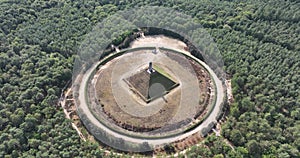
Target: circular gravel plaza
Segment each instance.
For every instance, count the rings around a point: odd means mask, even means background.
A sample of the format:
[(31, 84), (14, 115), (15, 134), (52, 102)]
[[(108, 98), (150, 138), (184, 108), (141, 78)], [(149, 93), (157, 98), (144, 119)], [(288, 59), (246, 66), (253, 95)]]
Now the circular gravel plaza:
[[(124, 133), (137, 136), (149, 137), (158, 136), (165, 136), (181, 132), (192, 126), (197, 120), (201, 120), (204, 111), (212, 101), (210, 88), (214, 85), (211, 82), (209, 73), (198, 63), (191, 59), (186, 58), (184, 55), (168, 50), (160, 50), (156, 52), (152, 49), (143, 49), (139, 50), (128, 51), (122, 55), (114, 58), (104, 65), (99, 66), (89, 87), (89, 98), (93, 98), (94, 102), (89, 106), (93, 114), (99, 121), (104, 123), (112, 128)], [(151, 61), (154, 71), (149, 74), (149, 64)]]

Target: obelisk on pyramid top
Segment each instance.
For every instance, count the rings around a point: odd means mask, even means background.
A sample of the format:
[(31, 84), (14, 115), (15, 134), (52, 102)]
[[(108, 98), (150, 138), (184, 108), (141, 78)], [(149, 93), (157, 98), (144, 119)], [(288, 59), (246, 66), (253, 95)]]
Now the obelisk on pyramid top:
[(149, 66), (148, 67), (147, 72), (150, 74), (156, 71), (153, 69), (152, 62), (149, 62)]

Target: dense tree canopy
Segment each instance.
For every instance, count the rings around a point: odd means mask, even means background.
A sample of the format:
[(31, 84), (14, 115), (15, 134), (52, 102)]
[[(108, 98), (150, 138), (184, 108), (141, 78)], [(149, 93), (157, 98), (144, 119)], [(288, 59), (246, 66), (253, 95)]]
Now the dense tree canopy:
[[(0, 6), (0, 157), (8, 156), (17, 157), (77, 157), (87, 157), (104, 155), (96, 143), (88, 143), (82, 142), (76, 132), (71, 126), (70, 121), (66, 119), (61, 109), (55, 107), (62, 89), (71, 78), (74, 57), (78, 52), (79, 45), (96, 24), (116, 11), (139, 6), (150, 5), (170, 7), (194, 17), (213, 37), (224, 59), (226, 72), (232, 77), (232, 87), (235, 101), (231, 106), (227, 121), (222, 127), (222, 137), (209, 136), (201, 145), (193, 147), (187, 152), (187, 156), (216, 157), (299, 157), (300, 143), (300, 42), (300, 4), (298, 0), (256, 1), (252, 0), (248, 1), (190, 0), (173, 0), (161, 1), (139, 0), (135, 1), (119, 0), (108, 1), (58, 0), (43, 1), (37, 0), (20, 1), (16, 0), (1, 0)], [(225, 138), (233, 144), (234, 151), (224, 142)]]

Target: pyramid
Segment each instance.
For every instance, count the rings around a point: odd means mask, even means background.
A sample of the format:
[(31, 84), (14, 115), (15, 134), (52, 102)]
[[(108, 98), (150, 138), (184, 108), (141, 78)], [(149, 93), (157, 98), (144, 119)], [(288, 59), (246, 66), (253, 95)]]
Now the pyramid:
[(141, 98), (147, 103), (148, 103), (155, 99), (163, 96), (168, 93), (174, 88), (178, 86), (179, 84), (163, 73), (158, 68), (159, 72), (158, 70), (154, 68), (154, 72), (150, 73), (146, 70), (148, 69), (143, 69), (135, 74), (125, 79), (125, 81), (129, 86), (133, 92)]

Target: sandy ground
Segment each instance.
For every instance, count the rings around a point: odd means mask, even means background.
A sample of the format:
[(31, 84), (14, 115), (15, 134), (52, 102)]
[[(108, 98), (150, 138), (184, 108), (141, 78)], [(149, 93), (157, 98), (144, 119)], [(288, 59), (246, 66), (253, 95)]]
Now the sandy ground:
[(132, 48), (141, 47), (153, 46), (156, 47), (164, 47), (168, 46), (170, 48), (177, 50), (183, 51), (187, 53), (189, 53), (184, 48), (188, 46), (183, 42), (176, 39), (171, 38), (161, 35), (157, 35), (155, 36), (144, 36), (139, 38), (131, 43), (130, 47)]

